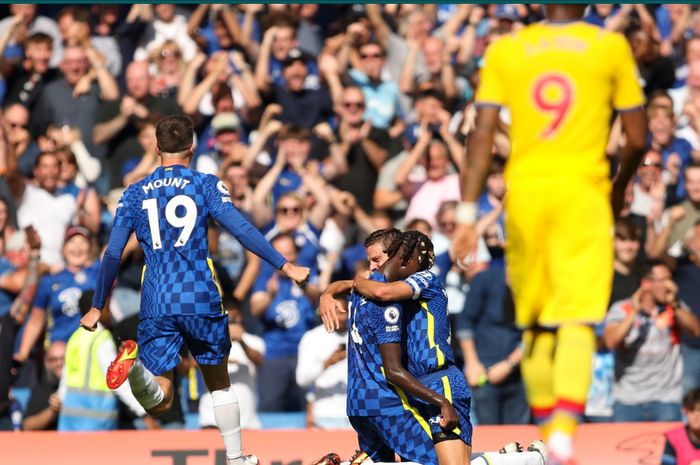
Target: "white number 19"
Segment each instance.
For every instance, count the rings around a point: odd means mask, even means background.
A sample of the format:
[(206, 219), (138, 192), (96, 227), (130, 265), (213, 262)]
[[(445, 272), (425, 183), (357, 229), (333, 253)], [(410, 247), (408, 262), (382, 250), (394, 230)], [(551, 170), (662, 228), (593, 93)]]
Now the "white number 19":
[[(197, 216), (197, 206), (193, 199), (185, 195), (177, 195), (168, 201), (165, 208), (165, 218), (168, 224), (176, 228), (182, 229), (174, 247), (182, 247), (188, 240), (191, 234), (194, 229)], [(161, 249), (162, 247), (158, 210), (157, 199), (145, 199), (142, 204), (142, 210), (147, 210), (148, 217), (153, 249)], [(185, 211), (183, 216), (177, 216), (176, 211), (179, 206), (184, 207)]]

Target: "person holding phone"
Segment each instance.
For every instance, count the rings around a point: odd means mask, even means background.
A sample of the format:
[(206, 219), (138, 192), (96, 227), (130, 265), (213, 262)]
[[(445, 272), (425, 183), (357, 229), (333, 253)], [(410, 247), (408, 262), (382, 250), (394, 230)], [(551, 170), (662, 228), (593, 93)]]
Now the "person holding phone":
[(680, 352), (680, 330), (695, 336), (700, 335), (700, 323), (684, 302), (678, 300), (678, 287), (672, 280), (668, 265), (662, 261), (654, 260), (648, 263), (642, 277), (640, 286), (630, 298), (614, 303), (607, 315), (603, 339), (608, 348), (615, 351), (615, 377), (613, 387), (613, 416), (615, 422), (648, 421), (681, 421), (682, 371), (682, 360)]
[(352, 428), (346, 413), (347, 383), (348, 379), (347, 356), (347, 318), (339, 318), (339, 330), (329, 333), (322, 324), (305, 333), (300, 342), (298, 353), (298, 361), (296, 371), (296, 381), (299, 386), (307, 390), (308, 411), (307, 425), (311, 427), (324, 428)]

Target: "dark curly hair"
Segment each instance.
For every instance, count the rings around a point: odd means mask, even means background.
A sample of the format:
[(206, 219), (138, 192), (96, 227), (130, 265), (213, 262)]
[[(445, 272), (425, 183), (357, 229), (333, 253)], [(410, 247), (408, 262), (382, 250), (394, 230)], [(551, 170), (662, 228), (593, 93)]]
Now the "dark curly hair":
[(401, 251), (401, 265), (406, 266), (413, 256), (417, 257), (418, 265), (421, 271), (429, 269), (433, 266), (435, 259), (432, 241), (424, 234), (417, 231), (406, 231), (396, 238), (387, 250), (387, 255), (391, 258)]

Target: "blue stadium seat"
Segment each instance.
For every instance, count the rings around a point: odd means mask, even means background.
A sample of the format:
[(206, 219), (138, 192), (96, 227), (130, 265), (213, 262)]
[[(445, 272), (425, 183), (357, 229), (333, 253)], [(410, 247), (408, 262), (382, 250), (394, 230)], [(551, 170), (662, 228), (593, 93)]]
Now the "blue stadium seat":
[(31, 394), (31, 389), (22, 387), (16, 387), (11, 389), (10, 396), (18, 400), (21, 405), (23, 411), (25, 411)]
[(302, 429), (306, 427), (306, 416), (305, 412), (259, 412), (258, 415), (262, 425), (262, 429)]

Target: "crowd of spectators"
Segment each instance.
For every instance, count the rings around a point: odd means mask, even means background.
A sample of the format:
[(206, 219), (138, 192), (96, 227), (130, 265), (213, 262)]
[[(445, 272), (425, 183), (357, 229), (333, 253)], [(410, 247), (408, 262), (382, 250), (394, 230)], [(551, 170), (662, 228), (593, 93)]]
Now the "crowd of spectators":
[[(459, 198), (459, 174), (475, 115), (473, 101), (485, 50), (493, 40), (545, 18), (538, 4), (234, 5), (23, 5), (0, 6), (0, 255), (0, 317), (22, 323), (16, 336), (0, 325), (0, 339), (13, 337), (11, 375), (0, 372), (0, 429), (56, 429), (65, 405), (66, 345), (77, 328), (86, 294), (94, 288), (100, 253), (108, 237), (116, 205), (124, 187), (149, 175), (160, 164), (155, 149), (155, 122), (163, 116), (182, 112), (196, 122), (196, 145), (192, 168), (221, 177), (235, 204), (287, 260), (312, 268), (310, 284), (300, 289), (212, 223), (209, 236), (211, 254), (230, 314), (230, 377), (240, 402), (243, 428), (259, 428), (262, 413), (307, 411), (307, 426), (348, 427), (344, 414), (347, 356), (344, 332), (331, 336), (318, 327), (317, 298), (330, 282), (364, 272), (368, 265), (363, 240), (374, 230), (392, 227), (421, 230), (432, 238), (437, 257), (434, 270), (446, 284), (455, 345), (473, 393), (477, 421), (484, 423), (525, 423), (530, 421), (517, 364), (522, 356), (518, 331), (507, 324), (512, 309), (503, 254), (507, 233), (503, 228), (504, 169), (510, 149), (508, 109), (503, 110), (493, 149), (496, 155), (479, 207), (480, 244), (476, 264), (463, 271), (454, 266), (448, 252)], [(628, 193), (626, 209), (615, 230), (615, 278), (608, 316), (601, 326), (587, 414), (590, 420), (680, 420), (682, 393), (700, 386), (700, 101), (700, 12), (694, 5), (591, 5), (583, 21), (624, 34), (630, 42), (648, 102), (649, 148)], [(200, 427), (212, 427), (211, 399), (187, 353), (175, 373), (181, 394), (168, 418), (150, 419), (125, 395), (118, 395), (119, 428), (182, 427), (186, 414), (199, 412)], [(116, 342), (135, 337), (143, 254), (134, 238), (128, 243), (104, 323)], [(23, 228), (33, 224), (41, 239), (41, 279), (29, 313), (21, 318), (9, 311), (25, 280), (28, 249)], [(612, 168), (624, 139), (618, 121), (613, 121), (607, 152)]]

